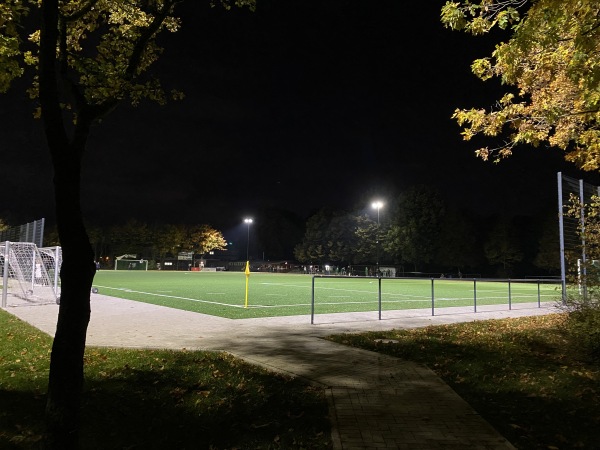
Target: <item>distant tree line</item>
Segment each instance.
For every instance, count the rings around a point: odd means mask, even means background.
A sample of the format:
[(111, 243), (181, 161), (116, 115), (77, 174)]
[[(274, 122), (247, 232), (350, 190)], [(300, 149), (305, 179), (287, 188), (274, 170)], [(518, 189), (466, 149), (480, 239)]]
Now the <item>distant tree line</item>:
[[(117, 256), (127, 254), (135, 254), (142, 258), (162, 263), (167, 258), (176, 257), (181, 252), (191, 252), (202, 256), (216, 250), (223, 251), (227, 250), (227, 243), (221, 232), (206, 224), (195, 225), (177, 224), (168, 224), (152, 225), (132, 219), (123, 224), (107, 227), (100, 227), (92, 225), (87, 226), (88, 232), (96, 261), (104, 261), (111, 260)], [(52, 230), (45, 236), (45, 245), (60, 245), (57, 233)]]
[[(521, 276), (558, 276), (560, 272), (558, 221), (555, 213), (550, 213), (545, 217), (524, 217), (484, 216), (452, 206), (436, 188), (419, 184), (408, 189), (389, 200), (381, 210), (379, 223), (375, 211), (365, 211), (364, 207), (351, 211), (324, 208), (312, 213), (305, 222), (286, 211), (271, 209), (262, 210), (253, 224), (252, 237), (254, 252), (252, 259), (282, 260), (291, 258), (302, 264), (331, 265), (342, 267), (353, 265), (378, 265), (400, 267), (406, 272), (443, 273), (452, 276), (475, 274), (482, 276), (516, 277)], [(149, 224), (132, 219), (123, 224), (107, 227), (87, 226), (96, 260), (132, 253), (149, 260), (159, 262), (176, 257), (181, 252), (193, 252), (198, 255), (206, 255), (214, 251), (217, 259), (246, 258), (240, 252), (229, 252), (228, 242), (221, 232), (209, 225), (165, 224)], [(58, 245), (58, 236), (51, 230), (46, 236), (46, 245)]]
[(341, 266), (374, 264), (400, 266), (407, 272), (445, 273), (449, 275), (467, 274), (471, 273), (483, 276), (499, 276), (558, 275), (560, 267), (558, 225), (556, 214), (535, 220), (529, 217), (481, 217), (449, 205), (440, 192), (432, 187), (422, 185), (410, 188), (386, 204), (378, 224), (376, 216), (360, 210), (353, 212), (322, 209), (308, 219), (303, 240), (295, 247), (294, 255), (299, 262), (309, 264), (331, 264)]

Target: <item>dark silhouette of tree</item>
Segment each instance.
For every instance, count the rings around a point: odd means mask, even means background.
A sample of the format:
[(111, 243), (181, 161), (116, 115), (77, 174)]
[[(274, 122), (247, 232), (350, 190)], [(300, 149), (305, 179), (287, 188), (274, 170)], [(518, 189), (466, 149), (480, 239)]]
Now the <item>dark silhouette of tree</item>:
[(542, 230), (537, 243), (538, 244), (537, 253), (533, 261), (534, 265), (544, 270), (549, 275), (556, 275), (560, 274), (560, 251), (559, 230), (557, 214), (554, 214), (547, 217), (542, 224)]
[(155, 254), (155, 259), (159, 261), (162, 265), (167, 255), (176, 256), (182, 248), (186, 233), (185, 226), (172, 224), (153, 225), (152, 230), (153, 251)]
[[(377, 239), (378, 224), (364, 214), (349, 213), (344, 211), (335, 211), (328, 209), (322, 209), (308, 219), (304, 239), (295, 249), (295, 256), (300, 262), (321, 264), (326, 263), (343, 266), (355, 264), (374, 264), (376, 259)], [(379, 228), (384, 236), (383, 228)]]
[(455, 209), (450, 209), (442, 219), (439, 240), (438, 252), (435, 261), (444, 270), (451, 268), (455, 274), (466, 273), (467, 269), (475, 268), (482, 262), (483, 256), (475, 231), (475, 225), (467, 214), (461, 212)]
[(502, 276), (510, 276), (513, 266), (523, 260), (523, 252), (520, 245), (518, 237), (518, 231), (509, 218), (502, 218), (491, 229), (484, 246), (485, 255), (490, 265), (500, 266), (499, 274)]
[(335, 211), (328, 208), (323, 208), (313, 215), (307, 220), (305, 234), (302, 242), (295, 247), (294, 254), (297, 260), (302, 263), (319, 264), (324, 263), (329, 256), (328, 249), (329, 228), (330, 224), (334, 217), (338, 216), (345, 213), (339, 211)]
[[(86, 334), (90, 315), (90, 292), (95, 272), (94, 254), (81, 212), (81, 191), (82, 161), (91, 128), (124, 101), (137, 105), (143, 98), (163, 103), (169, 98), (158, 80), (149, 76), (149, 70), (162, 51), (155, 39), (163, 31), (177, 31), (179, 24), (173, 13), (179, 0), (134, 0), (126, 2), (118, 0), (95, 0), (77, 1), (41, 0), (32, 12), (40, 15), (40, 31), (26, 28), (36, 21), (23, 21), (28, 9), (22, 2), (4, 2), (0, 11), (0, 91), (5, 93), (14, 78), (22, 75), (24, 63), (37, 68), (35, 79), (31, 93), (39, 100), (39, 111), (52, 163), (57, 230), (63, 253), (60, 308), (51, 357), (46, 410), (47, 432), (43, 442), (47, 449), (77, 449)], [(32, 51), (23, 51), (24, 40), (20, 34), (26, 35), (33, 46)], [(237, 0), (235, 4), (251, 4), (252, 0)], [(229, 7), (229, 1), (223, 0), (224, 6)]]
[(434, 261), (438, 250), (442, 221), (445, 213), (446, 205), (439, 191), (433, 187), (422, 185), (417, 185), (400, 194), (392, 214), (390, 231), (388, 234), (386, 248), (391, 255), (398, 255), (401, 261), (412, 264), (416, 270), (425, 265)]
[(110, 228), (110, 246), (112, 254), (116, 256), (127, 254), (141, 254), (143, 249), (151, 246), (152, 240), (152, 234), (151, 230), (146, 223), (134, 219), (130, 219), (122, 225), (115, 225)]

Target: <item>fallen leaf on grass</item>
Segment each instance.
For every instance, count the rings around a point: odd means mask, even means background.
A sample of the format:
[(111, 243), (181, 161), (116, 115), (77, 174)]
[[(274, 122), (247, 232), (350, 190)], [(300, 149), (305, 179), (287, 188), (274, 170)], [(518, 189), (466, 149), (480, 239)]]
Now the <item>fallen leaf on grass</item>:
[(302, 411), (298, 414), (295, 415), (288, 411), (288, 412), (287, 416), (292, 419), (296, 419), (300, 418), (304, 415), (304, 411)]

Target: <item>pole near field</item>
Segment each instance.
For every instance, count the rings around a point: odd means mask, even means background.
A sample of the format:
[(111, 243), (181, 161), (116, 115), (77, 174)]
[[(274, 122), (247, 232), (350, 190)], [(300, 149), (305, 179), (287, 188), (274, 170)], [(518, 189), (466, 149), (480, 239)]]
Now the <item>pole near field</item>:
[(580, 179), (579, 182), (580, 206), (580, 223), (582, 246), (582, 253), (581, 258), (583, 265), (583, 292), (584, 300), (587, 300), (587, 260), (586, 251), (585, 228), (585, 208), (584, 187), (583, 180)]
[(560, 256), (561, 276), (562, 298), (562, 302), (564, 306), (566, 303), (566, 278), (565, 255), (564, 228), (564, 222), (563, 218), (564, 212), (563, 201), (562, 178), (562, 172), (558, 172), (557, 176), (558, 180), (558, 210), (559, 226)]
[(7, 305), (8, 281), (9, 263), (10, 242), (6, 241), (5, 244), (3, 271), (2, 300), (1, 304), (4, 309)]
[(249, 261), (247, 261), (245, 269), (245, 275), (246, 279), (245, 288), (245, 301), (244, 308), (248, 308), (248, 294), (249, 282), (250, 270)]
[(434, 284), (434, 278), (431, 278), (431, 315), (434, 316), (435, 314), (435, 303)]
[(474, 277), (473, 281), (473, 285), (474, 301), (474, 311), (476, 314), (477, 310), (477, 295), (476, 280)]
[(314, 320), (315, 300), (315, 276), (313, 276), (312, 279), (311, 299), (311, 325), (314, 324)]
[(381, 276), (380, 278), (378, 273), (377, 275), (378, 279), (378, 298), (379, 316), (379, 320), (381, 320), (382, 312), (382, 305), (381, 286)]

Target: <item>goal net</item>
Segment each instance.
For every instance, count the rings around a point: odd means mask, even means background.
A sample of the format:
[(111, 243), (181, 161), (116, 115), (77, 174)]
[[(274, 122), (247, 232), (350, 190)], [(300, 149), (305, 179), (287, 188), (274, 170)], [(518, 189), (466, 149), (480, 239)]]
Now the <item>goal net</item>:
[(138, 260), (130, 259), (120, 259), (116, 258), (115, 261), (115, 270), (148, 270), (148, 261), (143, 259), (136, 259)]
[(58, 302), (60, 295), (59, 276), (62, 254), (60, 247), (38, 248), (35, 243), (7, 241), (0, 243), (0, 265), (2, 276), (2, 307), (30, 304), (42, 304)]

